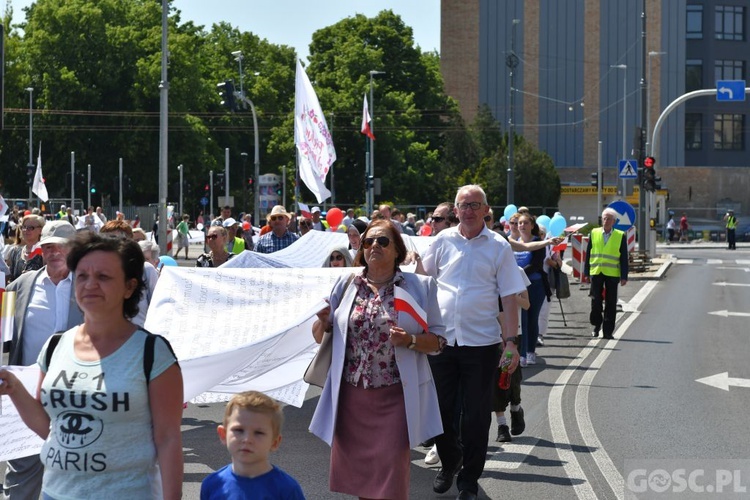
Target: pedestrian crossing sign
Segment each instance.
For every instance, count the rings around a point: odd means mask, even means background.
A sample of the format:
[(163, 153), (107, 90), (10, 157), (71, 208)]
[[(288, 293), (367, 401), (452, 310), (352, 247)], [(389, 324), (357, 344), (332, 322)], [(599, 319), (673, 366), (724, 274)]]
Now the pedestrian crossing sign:
[(638, 175), (637, 172), (638, 172), (637, 161), (632, 159), (628, 160), (619, 160), (619, 179), (636, 179)]

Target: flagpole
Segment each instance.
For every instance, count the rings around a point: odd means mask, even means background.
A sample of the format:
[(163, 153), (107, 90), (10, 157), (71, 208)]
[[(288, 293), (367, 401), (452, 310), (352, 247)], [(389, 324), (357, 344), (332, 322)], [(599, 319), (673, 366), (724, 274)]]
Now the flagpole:
[[(335, 206), (335, 193), (334, 170), (334, 165), (332, 164), (330, 168), (330, 180), (331, 202), (332, 206)], [(332, 111), (329, 116), (330, 116), (330, 122), (329, 131), (332, 141), (333, 139), (333, 120), (334, 114)]]

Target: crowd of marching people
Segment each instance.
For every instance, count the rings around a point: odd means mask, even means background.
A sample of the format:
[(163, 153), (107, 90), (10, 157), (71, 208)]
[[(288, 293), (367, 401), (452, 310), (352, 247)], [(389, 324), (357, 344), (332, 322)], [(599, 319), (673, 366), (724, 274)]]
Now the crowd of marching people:
[[(454, 201), (441, 203), (423, 220), (383, 203), (367, 217), (350, 210), (312, 208), (296, 214), (279, 205), (272, 208), (262, 226), (255, 230), (247, 213), (234, 218), (228, 206), (216, 218), (200, 216), (192, 224), (187, 214), (169, 222), (175, 232), (175, 255), (189, 256), (191, 226), (205, 235), (205, 251), (194, 261), (197, 267), (217, 268), (243, 252), (274, 253), (295, 244), (311, 230), (346, 233), (348, 244), (331, 247), (320, 267), (353, 267), (353, 273), (341, 275), (312, 330), (316, 342), (332, 342), (332, 362), (310, 429), (332, 447), (330, 490), (367, 498), (408, 498), (411, 447), (428, 446), (427, 464), (442, 463), (432, 487), (439, 495), (450, 490), (455, 478), (460, 498), (476, 498), (494, 411), (498, 441), (506, 442), (525, 431), (524, 411), (521, 405), (521, 368), (538, 363), (537, 348), (543, 346), (555, 280), (549, 278), (563, 265), (556, 236), (524, 207), (508, 207), (497, 220), (480, 186), (461, 186)], [(136, 219), (127, 222), (119, 211), (111, 221), (96, 207), (78, 216), (64, 204), (51, 220), (34, 211), (11, 213), (2, 261), (8, 291), (17, 292), (12, 341), (6, 347), (12, 365), (38, 364), (42, 370), (38, 395), (27, 393), (10, 371), (0, 370), (0, 393), (10, 395), (25, 423), (46, 441), (41, 455), (8, 461), (4, 487), (5, 498), (73, 497), (94, 487), (102, 492), (127, 485), (137, 498), (161, 484), (161, 498), (178, 498), (183, 475), (179, 430), (182, 405), (181, 369), (167, 341), (142, 329), (162, 263), (156, 241), (158, 221), (149, 236)], [(219, 435), (233, 459), (229, 471), (206, 481), (202, 498), (221, 498), (216, 488), (258, 488), (269, 492), (283, 484), (292, 498), (304, 498), (296, 482), (270, 463), (267, 456), (280, 442), (280, 409), (256, 393), (229, 404)], [(133, 398), (134, 412), (119, 416), (114, 408), (84, 407), (113, 430), (96, 439), (79, 438), (91, 465), (82, 471), (58, 459), (61, 425), (72, 417), (54, 402), (77, 390), (97, 391), (96, 386), (59, 383), (75, 371), (88, 370), (88, 385), (105, 376), (104, 362), (123, 367), (107, 379), (113, 388)], [(244, 467), (233, 440), (233, 428), (256, 425), (268, 429), (265, 459), (259, 467)], [(135, 450), (121, 445), (122, 453), (104, 452), (117, 435), (142, 435), (149, 428)], [(430, 236), (431, 244), (420, 254), (406, 248), (404, 236)], [(248, 485), (245, 479), (273, 473), (275, 480)], [(511, 374), (509, 387), (498, 388), (503, 370)], [(413, 264), (415, 273), (402, 272), (400, 265)], [(112, 475), (99, 473), (106, 469), (120, 471)], [(504, 414), (510, 405), (510, 425)]]

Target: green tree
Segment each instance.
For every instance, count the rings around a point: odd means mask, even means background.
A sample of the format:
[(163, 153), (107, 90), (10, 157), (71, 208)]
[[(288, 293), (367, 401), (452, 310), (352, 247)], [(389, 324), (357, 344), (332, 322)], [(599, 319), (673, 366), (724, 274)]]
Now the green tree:
[(382, 195), (376, 199), (391, 199), (398, 203), (431, 203), (443, 188), (437, 184), (441, 176), (440, 148), (443, 119), (455, 107), (443, 92), (437, 54), (423, 53), (414, 43), (412, 30), (392, 11), (384, 10), (373, 18), (357, 15), (315, 32), (310, 47), (310, 63), (306, 69), (326, 115), (332, 114), (329, 124), (333, 130), (337, 159), (334, 165), (338, 204), (364, 203), (365, 167), (365, 138), (360, 132), (363, 95), (367, 94), (369, 102), (370, 71), (385, 71), (373, 79), (375, 102), (370, 104), (375, 136), (375, 176), (381, 179)]

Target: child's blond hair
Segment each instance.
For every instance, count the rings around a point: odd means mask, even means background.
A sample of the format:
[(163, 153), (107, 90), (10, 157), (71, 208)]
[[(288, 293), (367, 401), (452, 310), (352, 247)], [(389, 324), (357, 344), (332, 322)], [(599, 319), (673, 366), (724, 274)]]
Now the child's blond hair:
[(259, 413), (267, 414), (271, 416), (272, 426), (274, 438), (280, 435), (283, 422), (283, 414), (281, 405), (272, 398), (258, 391), (246, 391), (235, 395), (229, 402), (226, 407), (223, 421), (223, 425), (226, 427), (232, 411), (236, 408)]

